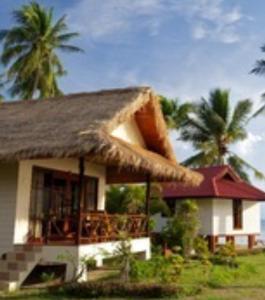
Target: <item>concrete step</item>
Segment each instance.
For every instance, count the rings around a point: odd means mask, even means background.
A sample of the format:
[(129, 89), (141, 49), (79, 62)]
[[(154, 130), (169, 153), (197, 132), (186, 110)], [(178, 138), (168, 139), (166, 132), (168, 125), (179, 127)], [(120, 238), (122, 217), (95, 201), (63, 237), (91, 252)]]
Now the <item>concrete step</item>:
[(42, 252), (42, 247), (37, 245), (22, 245), (16, 244), (18, 245), (14, 245), (14, 248), (15, 252), (33, 252), (38, 253)]
[(23, 273), (19, 271), (0, 271), (0, 282), (1, 280), (8, 281), (19, 281), (20, 277), (20, 273), (21, 274)]
[(0, 260), (0, 290), (6, 290), (11, 291), (16, 290), (20, 286), (30, 273), (40, 260), (41, 256), (42, 249), (40, 246), (30, 245), (15, 245), (13, 251), (6, 254), (5, 259)]
[(3, 280), (0, 280), (0, 290), (3, 291), (7, 291), (11, 292), (14, 291), (19, 288), (19, 283), (14, 281), (14, 282), (7, 281)]
[(8, 270), (15, 271), (26, 271), (27, 269), (27, 262), (21, 261), (14, 261), (0, 260), (0, 271), (10, 271)]
[(19, 261), (30, 262), (35, 260), (36, 256), (35, 252), (28, 252), (24, 251), (26, 252), (8, 252), (6, 256), (6, 260), (9, 261)]

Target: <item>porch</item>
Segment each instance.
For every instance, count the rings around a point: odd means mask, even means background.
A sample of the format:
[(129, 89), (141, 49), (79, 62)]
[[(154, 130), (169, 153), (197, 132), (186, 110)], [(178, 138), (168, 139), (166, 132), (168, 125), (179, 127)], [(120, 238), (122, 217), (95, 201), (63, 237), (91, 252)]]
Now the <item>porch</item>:
[(32, 180), (30, 198), (29, 228), (26, 240), (26, 244), (39, 245), (75, 245), (94, 244), (115, 241), (119, 240), (121, 232), (125, 232), (131, 238), (140, 238), (149, 236), (148, 226), (149, 222), (150, 192), (150, 182), (149, 177), (146, 177), (146, 196), (145, 211), (141, 213), (114, 214), (110, 214), (105, 211), (105, 190), (106, 186), (103, 187), (104, 191), (100, 191), (101, 187), (100, 182), (102, 178), (89, 175), (88, 177), (85, 166), (88, 164), (81, 158), (79, 161), (79, 174), (64, 171), (45, 167), (35, 166), (31, 167), (32, 173)]

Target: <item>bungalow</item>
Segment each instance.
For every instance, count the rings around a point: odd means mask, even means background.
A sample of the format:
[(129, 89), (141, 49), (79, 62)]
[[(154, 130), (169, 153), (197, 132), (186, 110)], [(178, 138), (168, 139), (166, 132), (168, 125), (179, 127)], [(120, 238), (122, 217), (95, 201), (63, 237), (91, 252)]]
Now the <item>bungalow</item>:
[(101, 265), (106, 251), (110, 254), (114, 252), (119, 242), (120, 216), (106, 214), (105, 209), (105, 191), (108, 184), (125, 183), (147, 183), (146, 213), (142, 215), (128, 215), (124, 226), (132, 238), (132, 251), (142, 253), (147, 260), (150, 256), (150, 243), (148, 231), (150, 191), (150, 181), (155, 180), (173, 180), (191, 185), (198, 184), (201, 179), (200, 175), (181, 166), (177, 163), (167, 135), (166, 127), (157, 98), (150, 88), (138, 87), (68, 95), (39, 101), (33, 100), (0, 103), (0, 256), (0, 288), (16, 289), (38, 263), (58, 263), (58, 255), (67, 252), (71, 259), (65, 259), (66, 269), (66, 280), (70, 280), (76, 268), (80, 268), (80, 259), (85, 256), (95, 257), (97, 264)]
[[(183, 199), (196, 199), (199, 209), (199, 216), (201, 228), (199, 233), (208, 239), (210, 249), (214, 251), (218, 243), (223, 243), (226, 241), (230, 241), (234, 243), (247, 244), (250, 249), (255, 245), (255, 238), (261, 233), (260, 225), (261, 221), (260, 216), (260, 201), (265, 201), (265, 193), (246, 182), (241, 179), (230, 166), (215, 166), (211, 167), (195, 169), (195, 171), (201, 174), (204, 178), (200, 185), (193, 187), (189, 187), (177, 182), (163, 185), (163, 196), (172, 212), (176, 212), (178, 206)], [(167, 220), (160, 215), (155, 216), (157, 223), (156, 231), (161, 231)]]

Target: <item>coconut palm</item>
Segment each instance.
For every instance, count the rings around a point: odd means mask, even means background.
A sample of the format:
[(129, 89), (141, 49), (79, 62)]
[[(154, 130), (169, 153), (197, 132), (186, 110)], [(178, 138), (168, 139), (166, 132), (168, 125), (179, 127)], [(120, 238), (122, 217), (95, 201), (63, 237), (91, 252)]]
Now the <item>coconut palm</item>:
[[(264, 59), (260, 59), (258, 60), (257, 60), (253, 68), (250, 72), (250, 73), (258, 75), (265, 75), (265, 61)], [(265, 46), (264, 44), (261, 48), (261, 50), (264, 54), (265, 52)]]
[(31, 2), (30, 4), (24, 5), (18, 10), (13, 11), (13, 16), (16, 24), (10, 29), (0, 31), (0, 39), (3, 43), (3, 51), (1, 57), (1, 61), (7, 69), (6, 76), (9, 83), (11, 85), (10, 90), (12, 96), (17, 96), (24, 99), (30, 98), (55, 96), (62, 93), (57, 83), (58, 78), (66, 74), (66, 72), (57, 53), (57, 50), (68, 52), (78, 52), (82, 49), (67, 43), (73, 38), (79, 35), (75, 32), (68, 32), (68, 27), (65, 21), (65, 15), (56, 21), (54, 21), (53, 12), (52, 8), (47, 9), (35, 2)]
[(197, 167), (202, 166), (207, 166), (229, 164), (235, 169), (242, 178), (248, 180), (248, 176), (247, 171), (252, 171), (257, 178), (261, 179), (265, 178), (263, 174), (250, 164), (231, 150), (231, 146), (247, 138), (247, 133), (246, 126), (252, 110), (252, 102), (247, 99), (238, 102), (232, 112), (229, 96), (229, 91), (217, 89), (210, 93), (208, 100), (202, 98), (200, 102), (194, 105), (194, 112), (188, 116), (185, 123), (180, 129), (180, 140), (191, 142), (197, 153), (191, 157), (184, 161), (184, 165)]
[(188, 113), (191, 112), (193, 107), (191, 103), (186, 102), (188, 103), (180, 104), (180, 103), (178, 99), (169, 99), (163, 96), (160, 96), (160, 101), (163, 114), (167, 123), (168, 128), (172, 129), (176, 129), (180, 128), (182, 124), (186, 119)]

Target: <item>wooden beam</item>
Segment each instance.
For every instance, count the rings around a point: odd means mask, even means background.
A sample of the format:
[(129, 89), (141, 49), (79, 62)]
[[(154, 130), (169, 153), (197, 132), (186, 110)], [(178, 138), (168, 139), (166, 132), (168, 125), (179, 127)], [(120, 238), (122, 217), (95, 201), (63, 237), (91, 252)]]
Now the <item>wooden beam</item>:
[(150, 220), (150, 209), (151, 193), (151, 182), (150, 177), (148, 174), (146, 181), (146, 202), (145, 211), (147, 219), (147, 233), (149, 237), (150, 235), (150, 224), (149, 226)]
[(248, 236), (248, 249), (251, 250), (254, 248), (255, 244), (255, 235), (253, 234), (249, 235)]
[(82, 228), (82, 214), (83, 206), (84, 200), (83, 202), (84, 194), (84, 183), (85, 175), (84, 177), (85, 169), (85, 162), (84, 157), (80, 157), (79, 160), (79, 175), (78, 194), (78, 205), (77, 224), (77, 229), (76, 240), (76, 244), (79, 245), (81, 244)]

